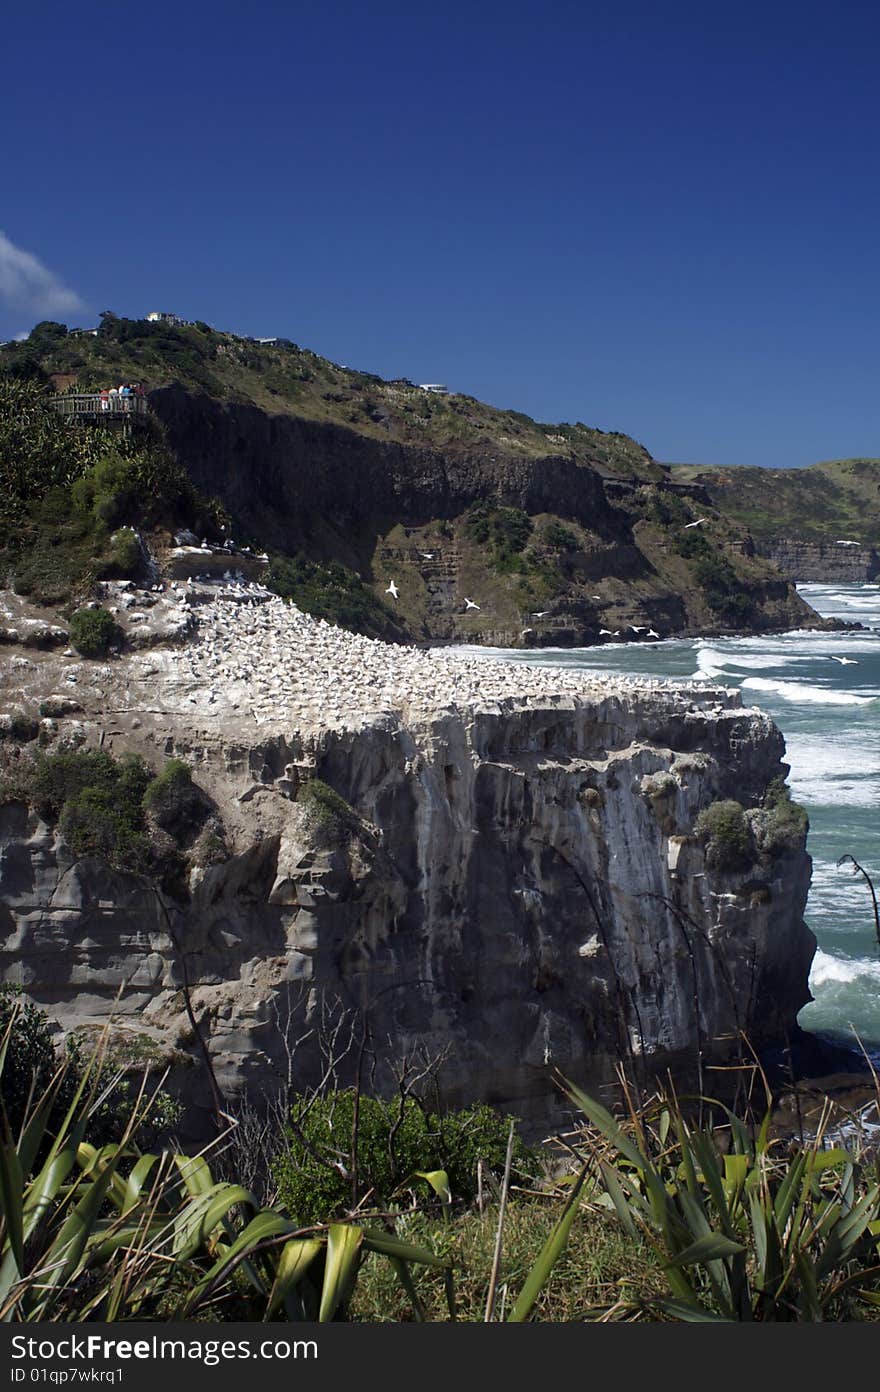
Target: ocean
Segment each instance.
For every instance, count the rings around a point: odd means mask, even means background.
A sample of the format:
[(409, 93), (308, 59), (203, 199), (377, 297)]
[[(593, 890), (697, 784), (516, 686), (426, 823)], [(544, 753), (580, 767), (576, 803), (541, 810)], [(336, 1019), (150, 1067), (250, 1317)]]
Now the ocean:
[(810, 826), (807, 848), (813, 860), (812, 882), (805, 916), (818, 941), (809, 983), (814, 1000), (798, 1016), (802, 1028), (857, 1050), (856, 1034), (874, 1058), (880, 1061), (880, 958), (869, 889), (849, 864), (837, 865), (843, 855), (853, 856), (871, 876), (880, 897), (880, 589), (880, 585), (834, 586), (802, 583), (797, 590), (820, 614), (863, 623), (868, 631), (834, 634), (804, 630), (771, 636), (627, 643), (582, 649), (470, 650), (511, 660), (641, 676), (688, 678), (740, 689), (744, 704), (758, 706), (772, 716), (785, 737), (791, 794), (809, 810)]

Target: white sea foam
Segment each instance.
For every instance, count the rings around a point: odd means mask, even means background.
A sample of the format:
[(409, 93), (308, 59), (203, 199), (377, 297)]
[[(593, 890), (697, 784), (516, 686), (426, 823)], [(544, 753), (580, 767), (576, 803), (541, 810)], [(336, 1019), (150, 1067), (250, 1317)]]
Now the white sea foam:
[(742, 682), (742, 688), (773, 693), (790, 702), (826, 705), (849, 706), (867, 706), (874, 699), (873, 695), (862, 695), (794, 682), (778, 681), (757, 677), (750, 677)]
[(790, 781), (794, 797), (810, 806), (833, 806), (876, 807), (880, 802), (880, 731), (871, 738), (871, 732), (859, 729), (857, 737), (851, 730), (837, 732), (826, 730), (820, 734), (791, 733), (786, 738), (786, 759), (791, 768)]
[(866, 985), (876, 984), (880, 988), (880, 960), (842, 958), (817, 948), (810, 975), (810, 984), (812, 991), (833, 984), (848, 985), (860, 980)]

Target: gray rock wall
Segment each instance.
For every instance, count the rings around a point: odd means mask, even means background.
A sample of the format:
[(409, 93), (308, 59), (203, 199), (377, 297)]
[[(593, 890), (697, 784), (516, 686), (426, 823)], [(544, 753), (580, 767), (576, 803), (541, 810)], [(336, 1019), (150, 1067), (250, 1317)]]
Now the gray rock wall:
[[(189, 903), (162, 901), (153, 889), (92, 861), (74, 862), (55, 832), (18, 804), (0, 808), (0, 972), (21, 983), (69, 1029), (109, 1019), (176, 1063), (177, 1084), (197, 1111), (211, 1104), (180, 990), (185, 970), (222, 1089), (229, 1099), (246, 1090), (256, 1099), (275, 1088), (289, 1066), (283, 1036), (300, 1039), (293, 1064), (299, 1084), (316, 1082), (322, 1065), (316, 1030), (322, 1006), (335, 1001), (369, 1027), (371, 1080), (388, 1087), (390, 1061), (420, 1049), (440, 1055), (442, 1092), (454, 1104), (482, 1098), (511, 1109), (538, 1130), (559, 1117), (554, 1071), (595, 1087), (611, 1078), (618, 1059), (637, 1072), (732, 1056), (745, 1029), (756, 1045), (785, 1038), (805, 1000), (814, 939), (802, 920), (811, 864), (803, 848), (730, 876), (710, 871), (692, 829), (700, 808), (722, 796), (753, 806), (782, 767), (783, 739), (767, 717), (722, 703), (689, 708), (680, 695), (633, 692), (632, 697), (446, 713), (404, 724), (392, 716), (356, 733), (328, 732), (307, 743), (278, 736), (233, 749), (219, 736), (161, 749), (185, 755), (224, 813), (237, 851), (227, 863), (193, 873)], [(316, 824), (292, 797), (312, 769), (349, 802), (358, 816), (356, 833)], [(340, 1067), (343, 1082), (355, 1069), (352, 1053)]]

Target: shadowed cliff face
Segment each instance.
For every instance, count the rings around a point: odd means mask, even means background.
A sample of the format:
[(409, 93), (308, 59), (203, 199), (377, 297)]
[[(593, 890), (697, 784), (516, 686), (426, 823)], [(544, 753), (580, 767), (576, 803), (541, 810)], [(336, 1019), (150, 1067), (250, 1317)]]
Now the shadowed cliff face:
[[(512, 1109), (537, 1131), (558, 1120), (554, 1069), (594, 1088), (611, 1079), (619, 1059), (635, 1074), (732, 1057), (744, 1029), (756, 1045), (785, 1041), (805, 1000), (814, 939), (802, 920), (811, 863), (802, 847), (729, 874), (710, 869), (692, 827), (701, 807), (726, 796), (754, 806), (781, 766), (782, 736), (765, 716), (724, 706), (711, 692), (690, 711), (680, 697), (636, 692), (583, 704), (561, 699), (542, 708), (488, 708), (405, 723), (391, 717), (359, 732), (327, 732), (309, 742), (276, 737), (233, 749), (219, 736), (176, 744), (199, 769), (219, 806), (240, 819), (236, 856), (193, 876), (190, 903), (169, 904), (167, 920), (154, 893), (90, 860), (75, 863), (56, 835), (17, 805), (0, 815), (0, 895), (5, 933), (3, 970), (70, 1027), (121, 1012), (122, 1023), (150, 1035), (159, 1054), (197, 1057), (183, 1008), (181, 953), (223, 1091), (263, 1096), (286, 1071), (282, 1034), (301, 1039), (318, 1023), (322, 1001), (337, 1000), (367, 1025), (375, 1055), (375, 1083), (388, 1088), (390, 1061), (421, 1048), (444, 1056), (439, 1083), (449, 1103), (485, 1099)], [(311, 769), (347, 799), (356, 815), (351, 827), (315, 826), (290, 793)], [(298, 1047), (295, 1073), (301, 1086), (317, 1080), (322, 1065), (312, 1036)], [(174, 1075), (195, 1110), (209, 1104), (198, 1062)], [(342, 1066), (343, 1081), (354, 1074), (351, 1057)]]
[(324, 425), (289, 415), (270, 415), (251, 405), (220, 402), (171, 387), (151, 392), (150, 405), (165, 425), (172, 445), (201, 489), (219, 493), (232, 511), (271, 545), (288, 547), (293, 539), (309, 539), (311, 518), (329, 519), (341, 528), (388, 524), (388, 520), (414, 525), (456, 517), (476, 501), (487, 499), (531, 513), (553, 512), (569, 518), (589, 516), (599, 529), (626, 531), (624, 519), (617, 516), (606, 500), (599, 474), (565, 457), (518, 458), (501, 454), (497, 449), (463, 448), (458, 454), (383, 442), (336, 426)]

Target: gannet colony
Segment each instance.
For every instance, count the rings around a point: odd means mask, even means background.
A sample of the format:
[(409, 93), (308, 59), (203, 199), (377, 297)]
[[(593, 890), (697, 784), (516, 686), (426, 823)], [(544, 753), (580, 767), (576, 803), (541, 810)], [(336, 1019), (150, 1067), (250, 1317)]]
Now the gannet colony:
[[(304, 730), (322, 727), (360, 728), (381, 714), (438, 711), (490, 705), (502, 711), (525, 704), (594, 701), (602, 696), (664, 690), (674, 705), (740, 707), (739, 693), (714, 686), (707, 689), (693, 683), (606, 676), (435, 648), (427, 649), (391, 644), (353, 634), (306, 614), (257, 583), (207, 580), (175, 584), (158, 598), (150, 622), (187, 638), (185, 645), (152, 650), (133, 659), (129, 670), (130, 696), (139, 705), (147, 691), (169, 713), (215, 716), (231, 714), (261, 723), (282, 721)], [(129, 611), (126, 616), (130, 624), (141, 616)]]

